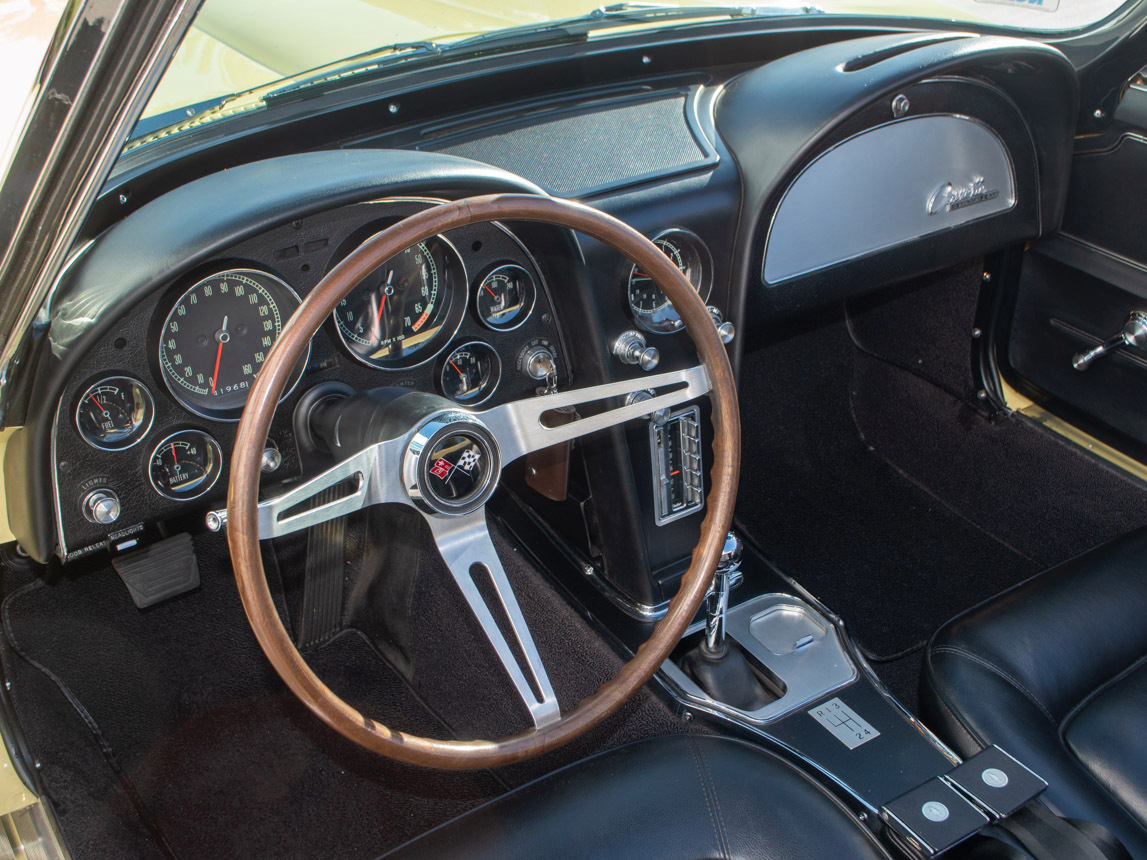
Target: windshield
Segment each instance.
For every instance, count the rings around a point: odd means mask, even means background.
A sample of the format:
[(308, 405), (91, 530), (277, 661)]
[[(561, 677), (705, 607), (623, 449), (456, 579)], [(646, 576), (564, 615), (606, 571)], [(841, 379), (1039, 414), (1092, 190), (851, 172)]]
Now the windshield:
[(716, 2), (658, 3), (633, 2), (600, 7), (583, 0), (523, 0), (512, 5), (481, 0), (463, 3), (452, 0), (327, 0), (309, 4), (302, 0), (207, 0), (157, 88), (133, 137), (138, 138), (170, 125), (187, 121), (228, 101), (227, 110), (241, 110), (243, 106), (229, 97), (321, 70), (315, 77), (328, 80), (339, 62), (378, 69), (380, 57), (397, 65), (408, 58), (454, 58), (475, 45), (512, 49), (539, 43), (541, 36), (568, 35), (573, 24), (581, 38), (602, 38), (639, 27), (682, 27), (713, 20), (753, 17), (820, 14), (892, 16), (1004, 27), (1034, 33), (1062, 32), (1087, 27), (1115, 13), (1127, 0), (822, 0), (814, 6), (739, 4), (733, 7)]

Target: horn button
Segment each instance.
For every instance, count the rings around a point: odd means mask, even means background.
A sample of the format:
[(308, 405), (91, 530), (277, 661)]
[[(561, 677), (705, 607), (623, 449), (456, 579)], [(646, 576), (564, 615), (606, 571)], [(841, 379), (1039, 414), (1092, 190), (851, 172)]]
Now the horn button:
[(405, 457), (403, 472), (407, 490), (413, 502), (425, 512), (447, 515), (460, 515), (476, 510), (488, 500), (496, 487), (501, 465), (498, 447), (491, 433), (475, 418), (465, 413), (450, 411), (433, 416), (418, 429), (410, 440)]

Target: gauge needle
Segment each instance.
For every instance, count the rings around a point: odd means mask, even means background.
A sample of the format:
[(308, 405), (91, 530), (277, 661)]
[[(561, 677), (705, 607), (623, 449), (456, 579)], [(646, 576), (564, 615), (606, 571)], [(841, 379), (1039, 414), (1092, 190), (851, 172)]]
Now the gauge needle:
[(464, 380), (467, 376), (459, 369), (455, 363), (451, 360), (449, 363), (459, 374)]
[(218, 346), (216, 360), (212, 379), (211, 392), (214, 395), (216, 391), (217, 378), (219, 373), (223, 344), (229, 340), (229, 335), (227, 331), (228, 320), (228, 316), (224, 316), (221, 331), (217, 333)]
[(379, 307), (375, 322), (375, 340), (381, 340), (381, 317), (383, 313), (388, 288), (392, 289), (392, 281), (394, 276), (394, 272), (392, 269), (388, 274), (386, 282), (379, 294)]
[(497, 296), (487, 283), (482, 285), (486, 290), (493, 298), (497, 299)]
[(90, 397), (100, 410), (102, 412), (106, 411), (104, 407), (100, 404), (98, 400), (96, 399), (94, 394), (91, 394)]

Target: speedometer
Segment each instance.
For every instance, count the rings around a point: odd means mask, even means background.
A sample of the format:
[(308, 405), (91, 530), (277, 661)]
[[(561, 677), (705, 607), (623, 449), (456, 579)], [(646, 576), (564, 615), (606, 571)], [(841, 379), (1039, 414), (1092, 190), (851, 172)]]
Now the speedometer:
[(457, 331), (465, 311), (467, 279), (458, 253), (440, 236), (410, 247), (382, 264), (363, 280), (336, 308), (333, 315), (340, 338), (356, 359), (370, 366), (380, 368), (403, 368), (415, 366), (431, 359)]
[[(299, 305), (299, 299), (286, 283), (271, 275), (257, 270), (233, 269), (200, 280), (179, 296), (167, 315), (160, 334), (159, 361), (163, 377), (173, 396), (189, 410), (204, 417), (226, 420), (238, 418), (259, 370), (290, 316)], [(295, 368), (288, 392), (302, 373), (306, 360), (305, 355)]]

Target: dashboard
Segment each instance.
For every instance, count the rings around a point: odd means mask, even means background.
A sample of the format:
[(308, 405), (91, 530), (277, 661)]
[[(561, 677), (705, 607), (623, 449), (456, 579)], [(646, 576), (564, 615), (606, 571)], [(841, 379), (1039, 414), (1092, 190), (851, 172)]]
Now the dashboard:
[[(451, 79), (437, 84), (434, 117), (403, 117), (403, 107), (364, 119), (359, 101), (317, 126), (300, 117), (293, 131), (309, 129), (305, 144), (266, 120), (230, 141), (186, 133), (211, 159), (185, 150), (178, 158), (138, 150), (126, 156), (91, 217), (90, 236), (56, 286), (21, 429), (8, 445), (4, 471), (10, 492), (11, 527), (33, 558), (71, 558), (127, 546), (154, 527), (202, 528), (204, 511), (223, 504), (235, 429), (251, 383), (289, 317), (327, 273), (371, 234), (437, 201), (490, 193), (546, 193), (583, 200), (649, 236), (694, 285), (714, 314), (739, 330), (729, 350), (735, 369), (744, 343), (776, 331), (789, 317), (1052, 230), (1062, 217), (1074, 116), (1074, 72), (1061, 54), (1046, 46), (1003, 37), (902, 33), (855, 38), (844, 32), (822, 44), (777, 36), (772, 60), (626, 75), (605, 85), (574, 85), (538, 94), (522, 76), (496, 107), (478, 112), (464, 99), (476, 82)], [(323, 454), (295, 418), (304, 399), (389, 386), (434, 392), (476, 411), (552, 389), (598, 384), (696, 363), (690, 340), (656, 285), (614, 250), (566, 230), (533, 223), (475, 224), (426, 241), (378, 267), (316, 333), (276, 414), (264, 456), (265, 488), (317, 470)], [(638, 603), (655, 606), (670, 595), (694, 545), (702, 514), (699, 505), (674, 518), (665, 506), (657, 432), (647, 421), (603, 432), (576, 445), (568, 492), (557, 499), (527, 494), (529, 507)], [(532, 493), (521, 473), (507, 482), (513, 492)], [(704, 428), (706, 405), (702, 400), (688, 419)], [(707, 435), (695, 440), (707, 462)]]

